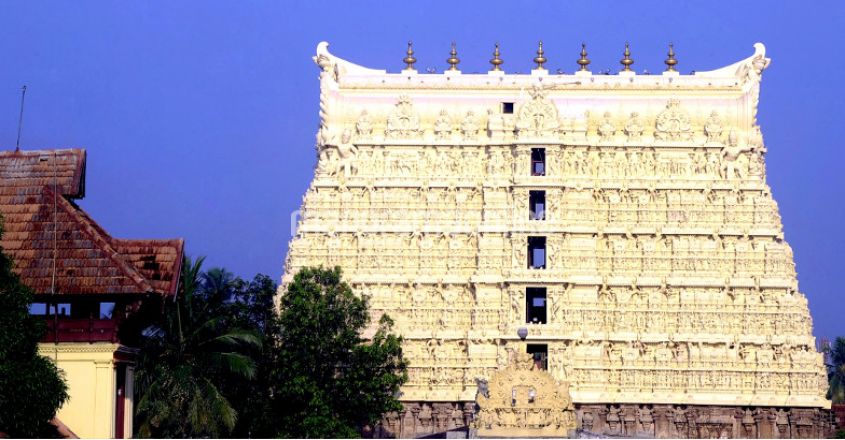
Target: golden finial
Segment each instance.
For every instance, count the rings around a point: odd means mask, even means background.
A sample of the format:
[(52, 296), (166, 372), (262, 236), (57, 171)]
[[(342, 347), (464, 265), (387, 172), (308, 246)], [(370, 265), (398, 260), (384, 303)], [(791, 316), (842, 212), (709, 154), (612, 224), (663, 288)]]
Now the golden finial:
[(547, 62), (547, 58), (544, 57), (543, 43), (540, 40), (539, 45), (539, 46), (537, 50), (537, 55), (533, 60), (537, 65), (537, 70), (545, 70), (543, 66), (544, 63)]
[(452, 41), (451, 47), (450, 56), (447, 60), (447, 62), (451, 67), (447, 70), (453, 71), (457, 71), (458, 70), (457, 66), (461, 60), (457, 56), (456, 44)]
[(501, 71), (500, 65), (504, 63), (500, 56), (499, 44), (497, 43), (496, 42), (493, 57), (490, 61), (490, 62), (493, 66), (492, 72), (493, 71)]
[(635, 62), (631, 58), (630, 56), (631, 54), (628, 41), (625, 45), (624, 58), (619, 62), (624, 66), (623, 71), (629, 71), (633, 70), (629, 67)]
[(406, 52), (406, 57), (402, 61), (408, 66), (403, 70), (415, 70), (414, 65), (417, 60), (414, 56), (414, 52), (412, 47), (412, 43), (410, 40), (408, 43), (408, 48)]
[(581, 65), (580, 66), (580, 71), (588, 71), (587, 67), (590, 63), (590, 61), (587, 57), (586, 44), (582, 42), (582, 48), (580, 53), (580, 57), (577, 61), (577, 64)]
[(667, 66), (666, 71), (671, 72), (677, 71), (674, 66), (679, 62), (675, 59), (675, 55), (672, 42), (669, 45), (668, 58), (664, 61)]

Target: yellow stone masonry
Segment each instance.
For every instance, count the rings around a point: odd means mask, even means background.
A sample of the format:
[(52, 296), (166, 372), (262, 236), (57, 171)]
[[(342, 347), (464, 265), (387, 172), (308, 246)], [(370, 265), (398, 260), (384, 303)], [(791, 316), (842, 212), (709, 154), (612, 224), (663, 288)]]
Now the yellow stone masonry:
[[(508, 365), (508, 349), (520, 343), (519, 328), (527, 329), (526, 343), (547, 345), (549, 374), (568, 385), (574, 403), (665, 403), (702, 405), (828, 407), (822, 355), (816, 351), (806, 298), (798, 289), (791, 248), (784, 239), (778, 209), (765, 178), (765, 146), (756, 115), (761, 76), (769, 61), (760, 42), (751, 57), (721, 69), (687, 75), (671, 72), (655, 75), (594, 75), (587, 71), (558, 75), (539, 69), (522, 75), (503, 72), (422, 74), (410, 69), (395, 74), (361, 67), (332, 55), (321, 42), (315, 60), (320, 68), (320, 128), (317, 135), (318, 162), (287, 256), (282, 288), (302, 266), (340, 266), (355, 292), (369, 297), (375, 317), (386, 312), (395, 320), (411, 367), (401, 400), (434, 402), (475, 401), (478, 383)], [(526, 288), (546, 288), (546, 323), (526, 323)], [(545, 237), (545, 268), (529, 268), (529, 237)], [(544, 191), (544, 217), (535, 220), (529, 203), (531, 191)], [(532, 150), (542, 149), (543, 175), (532, 175)]]

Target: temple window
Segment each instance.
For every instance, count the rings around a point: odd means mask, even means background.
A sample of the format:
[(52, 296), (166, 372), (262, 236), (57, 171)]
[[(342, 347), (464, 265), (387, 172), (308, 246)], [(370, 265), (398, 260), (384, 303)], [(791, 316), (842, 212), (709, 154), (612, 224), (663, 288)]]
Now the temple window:
[(502, 102), (502, 113), (505, 114), (513, 114), (514, 112), (514, 103), (512, 102)]
[(533, 269), (545, 269), (546, 265), (546, 237), (528, 237), (528, 268)]
[(531, 148), (531, 176), (544, 176), (546, 171), (545, 162), (545, 148)]
[(548, 348), (547, 344), (527, 344), (527, 352), (531, 354), (533, 358), (535, 367), (537, 369), (543, 370), (547, 370), (548, 362)]
[(526, 322), (534, 324), (545, 324), (547, 321), (547, 313), (546, 288), (526, 288)]
[(529, 220), (545, 220), (545, 191), (529, 191)]

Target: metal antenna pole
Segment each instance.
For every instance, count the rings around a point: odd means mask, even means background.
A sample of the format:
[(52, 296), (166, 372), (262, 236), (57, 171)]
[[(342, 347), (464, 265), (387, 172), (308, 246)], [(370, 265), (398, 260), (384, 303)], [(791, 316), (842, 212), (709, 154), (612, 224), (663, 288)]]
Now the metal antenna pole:
[(22, 90), (20, 109), (19, 120), (16, 147), (16, 152), (20, 150), (20, 142), (22, 123), (24, 107), (25, 97), (27, 86), (23, 85), (21, 90)]

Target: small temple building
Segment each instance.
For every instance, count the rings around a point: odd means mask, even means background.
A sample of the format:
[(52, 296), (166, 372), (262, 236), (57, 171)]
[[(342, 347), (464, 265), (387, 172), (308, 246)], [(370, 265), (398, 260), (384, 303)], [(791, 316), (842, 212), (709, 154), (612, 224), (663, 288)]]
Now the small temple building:
[(355, 292), (368, 297), (375, 320), (384, 312), (394, 319), (408, 364), (408, 381), (402, 389), (403, 410), (387, 415), (374, 431), (380, 437), (475, 436), (563, 436), (579, 430), (589, 436), (712, 438), (811, 438), (827, 436), (831, 422), (825, 366), (816, 345), (806, 296), (799, 290), (792, 250), (785, 238), (778, 206), (767, 183), (765, 160), (768, 150), (757, 117), (761, 81), (770, 61), (761, 42), (749, 57), (713, 70), (682, 74), (670, 45), (664, 73), (637, 74), (631, 49), (626, 43), (618, 74), (593, 74), (585, 45), (572, 56), (572, 72), (549, 72), (542, 42), (530, 73), (507, 73), (503, 51), (496, 45), (487, 73), (462, 73), (454, 44), (442, 72), (419, 73), (410, 43), (400, 72), (363, 67), (331, 54), (324, 41), (317, 46), (320, 87), (315, 176), (305, 195), (295, 235), (289, 244), (282, 289), (302, 266), (339, 266)]
[(3, 218), (5, 231), (0, 246), (13, 260), (14, 270), (36, 295), (30, 312), (45, 319), (48, 330), (39, 345), (39, 352), (54, 361), (65, 374), (70, 398), (58, 412), (57, 417), (76, 437), (127, 438), (132, 437), (133, 397), (133, 367), (137, 349), (124, 344), (120, 335), (121, 324), (148, 299), (176, 294), (184, 245), (182, 240), (130, 240), (113, 238), (74, 202), (85, 196), (86, 152), (81, 149), (58, 149), (54, 150), (8, 151), (0, 152), (0, 214)]

